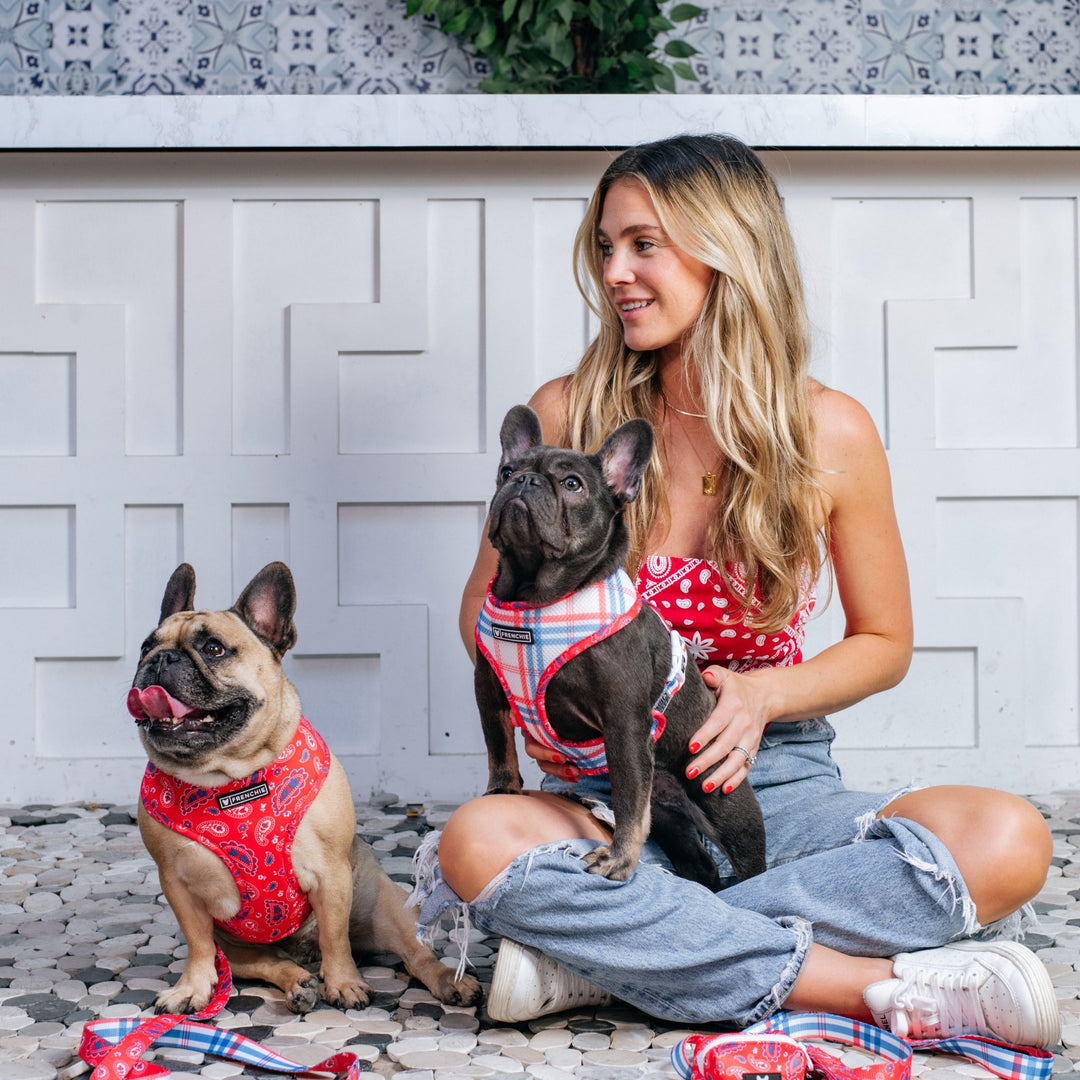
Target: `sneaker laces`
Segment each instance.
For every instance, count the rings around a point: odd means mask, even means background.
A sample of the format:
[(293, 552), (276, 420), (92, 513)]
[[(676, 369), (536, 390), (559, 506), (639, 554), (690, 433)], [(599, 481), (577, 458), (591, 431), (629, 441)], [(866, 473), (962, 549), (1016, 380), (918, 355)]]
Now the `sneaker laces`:
[(602, 1003), (608, 997), (607, 993), (584, 978), (571, 971), (544, 954), (540, 954), (538, 961), (538, 974), (544, 994), (543, 1005), (547, 1007), (556, 1003), (560, 1009), (572, 1008)]
[(979, 994), (980, 982), (978, 973), (972, 970), (943, 972), (924, 969), (910, 972), (903, 976), (893, 996), (893, 1009), (903, 1012), (909, 1028), (905, 1035), (917, 1037), (943, 1037), (959, 1034), (983, 1034), (989, 1031)]
[(574, 1007), (598, 1004), (609, 998), (607, 992), (596, 986), (584, 978), (563, 968), (561, 972), (565, 979), (559, 988), (562, 992), (562, 996), (568, 1001), (568, 1007)]

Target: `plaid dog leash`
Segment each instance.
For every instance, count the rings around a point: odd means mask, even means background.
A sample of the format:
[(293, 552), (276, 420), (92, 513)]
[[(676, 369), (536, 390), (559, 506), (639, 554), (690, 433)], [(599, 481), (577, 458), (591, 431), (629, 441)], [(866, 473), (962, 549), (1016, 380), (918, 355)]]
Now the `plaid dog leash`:
[[(796, 1013), (782, 1011), (738, 1034), (691, 1035), (673, 1047), (670, 1059), (683, 1080), (738, 1080), (768, 1077), (778, 1080), (803, 1080), (809, 1073), (819, 1074), (831, 1080), (910, 1080), (913, 1049), (951, 1053), (970, 1059), (1005, 1080), (1050, 1080), (1053, 1055), (1047, 1050), (1012, 1045), (980, 1036), (966, 1035), (940, 1039), (904, 1040), (882, 1029), (841, 1016), (824, 1013)], [(872, 1052), (885, 1060), (852, 1068), (825, 1050), (799, 1042), (808, 1039), (830, 1040)]]
[(92, 1067), (91, 1080), (151, 1080), (170, 1075), (168, 1067), (140, 1060), (152, 1044), (177, 1047), (228, 1058), (267, 1070), (295, 1074), (313, 1072), (345, 1073), (347, 1080), (358, 1080), (362, 1065), (354, 1053), (340, 1052), (314, 1065), (304, 1065), (289, 1060), (239, 1034), (197, 1022), (217, 1015), (226, 1004), (232, 989), (231, 970), (220, 946), (216, 953), (217, 988), (211, 1002), (193, 1018), (172, 1014), (162, 1014), (147, 1020), (131, 1019), (112, 1019), (95, 1021), (85, 1024), (78, 1055)]

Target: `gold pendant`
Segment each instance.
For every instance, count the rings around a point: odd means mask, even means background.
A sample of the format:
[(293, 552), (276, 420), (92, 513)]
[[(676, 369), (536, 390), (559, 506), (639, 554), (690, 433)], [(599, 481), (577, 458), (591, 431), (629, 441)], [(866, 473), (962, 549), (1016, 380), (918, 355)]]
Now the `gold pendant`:
[(710, 472), (706, 472), (702, 477), (702, 493), (706, 496), (716, 496), (717, 492), (717, 479), (716, 475)]

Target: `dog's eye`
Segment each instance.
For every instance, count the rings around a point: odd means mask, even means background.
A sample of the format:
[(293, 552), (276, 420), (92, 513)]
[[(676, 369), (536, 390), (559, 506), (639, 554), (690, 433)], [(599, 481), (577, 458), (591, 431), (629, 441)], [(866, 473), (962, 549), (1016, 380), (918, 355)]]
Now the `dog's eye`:
[(216, 658), (224, 655), (226, 651), (225, 647), (221, 643), (215, 639), (211, 639), (206, 642), (202, 649), (205, 656), (212, 658)]
[(561, 482), (563, 487), (568, 491), (575, 492), (579, 490), (583, 487), (582, 481), (577, 476), (571, 475), (564, 478)]
[(506, 465), (501, 468), (499, 474), (501, 480), (504, 481), (508, 480), (513, 475), (514, 471), (513, 466)]
[(147, 640), (142, 644), (140, 652), (140, 657), (144, 657), (154, 648), (154, 642), (151, 640)]

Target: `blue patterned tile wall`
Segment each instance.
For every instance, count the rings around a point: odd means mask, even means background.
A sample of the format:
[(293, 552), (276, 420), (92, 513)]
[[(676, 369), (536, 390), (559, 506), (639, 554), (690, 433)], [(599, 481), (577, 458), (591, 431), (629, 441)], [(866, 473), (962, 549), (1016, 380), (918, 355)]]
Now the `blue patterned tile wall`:
[[(443, 35), (431, 19), (405, 17), (405, 0), (0, 0), (0, 94), (475, 93), (488, 67), (457, 40)], [(720, 0), (709, 5), (706, 11), (677, 34), (699, 48), (692, 62), (699, 81), (680, 83), (680, 93), (1080, 93), (1080, 0), (789, 0)]]

